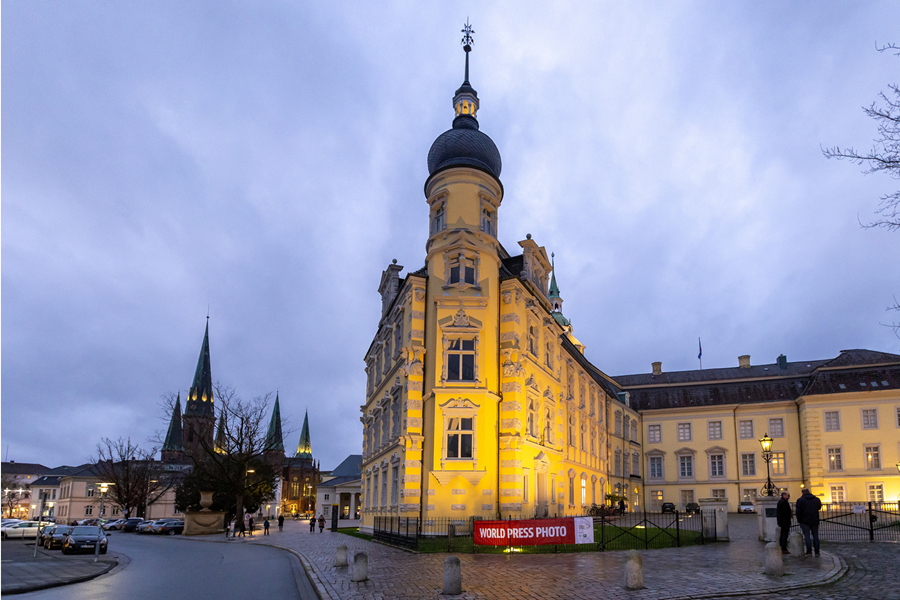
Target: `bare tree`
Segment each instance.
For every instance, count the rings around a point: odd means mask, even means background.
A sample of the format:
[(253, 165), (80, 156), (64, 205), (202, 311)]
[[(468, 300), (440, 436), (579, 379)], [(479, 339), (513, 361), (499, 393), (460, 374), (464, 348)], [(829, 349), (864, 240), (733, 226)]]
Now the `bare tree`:
[(121, 508), (126, 518), (132, 515), (132, 510), (144, 507), (157, 501), (178, 482), (180, 473), (163, 471), (164, 465), (154, 460), (156, 449), (146, 450), (131, 442), (130, 438), (114, 440), (105, 438), (98, 444), (96, 454), (92, 461), (94, 474), (104, 482), (111, 484), (107, 493), (108, 497)]
[(30, 488), (27, 484), (23, 484), (13, 477), (3, 475), (1, 484), (2, 486), (3, 509), (9, 518), (13, 516), (13, 512), (22, 500), (28, 499), (31, 495)]

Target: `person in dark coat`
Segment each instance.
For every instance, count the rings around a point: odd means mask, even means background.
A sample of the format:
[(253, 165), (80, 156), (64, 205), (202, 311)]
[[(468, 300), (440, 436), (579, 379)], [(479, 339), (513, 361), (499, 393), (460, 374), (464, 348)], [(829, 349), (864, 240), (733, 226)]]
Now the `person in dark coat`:
[(264, 526), (264, 535), (269, 535), (270, 521), (269, 523), (268, 517), (266, 517), (263, 524)]
[(278, 525), (279, 531), (283, 531), (284, 518), (283, 514), (282, 514), (278, 516)]
[(819, 520), (819, 516), (818, 512), (821, 508), (821, 500), (816, 496), (811, 493), (809, 489), (804, 488), (800, 497), (796, 503), (796, 516), (804, 536), (806, 548), (806, 555), (812, 555), (814, 548), (815, 556), (820, 556), (820, 549), (818, 532)]
[(322, 533), (324, 529), (326, 521), (324, 515), (322, 515), (324, 514), (320, 515), (318, 520), (319, 528), (319, 532)]
[(787, 492), (783, 492), (776, 508), (776, 520), (777, 524), (780, 528), (780, 532), (779, 543), (782, 549), (782, 554), (789, 554), (787, 547), (788, 536), (790, 531), (792, 516), (792, 512), (789, 500), (791, 495)]
[(313, 533), (315, 532), (316, 518), (314, 514), (312, 514), (310, 520), (310, 532)]
[(254, 520), (252, 516), (251, 515), (248, 519), (248, 529), (251, 537), (253, 536), (254, 524)]

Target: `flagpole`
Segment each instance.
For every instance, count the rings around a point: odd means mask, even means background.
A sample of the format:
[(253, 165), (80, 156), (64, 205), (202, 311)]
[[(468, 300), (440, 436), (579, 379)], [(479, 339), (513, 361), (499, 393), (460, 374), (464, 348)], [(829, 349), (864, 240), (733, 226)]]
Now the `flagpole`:
[(698, 349), (699, 347), (698, 359), (700, 362), (700, 370), (702, 370), (702, 345), (700, 337), (698, 337)]

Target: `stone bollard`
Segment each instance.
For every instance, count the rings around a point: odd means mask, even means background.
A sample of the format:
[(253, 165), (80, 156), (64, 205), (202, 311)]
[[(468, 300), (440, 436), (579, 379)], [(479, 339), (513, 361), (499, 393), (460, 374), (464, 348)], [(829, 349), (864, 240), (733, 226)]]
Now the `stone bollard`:
[(631, 590), (644, 589), (644, 584), (642, 558), (640, 554), (637, 550), (631, 550), (625, 553), (626, 558), (625, 569), (625, 588)]
[(792, 556), (793, 557), (803, 557), (804, 553), (805, 545), (802, 534), (798, 531), (789, 534), (788, 539), (788, 549)]
[(782, 556), (782, 550), (780, 546), (777, 542), (771, 542), (766, 544), (765, 549), (765, 574), (771, 576), (780, 577), (784, 575), (784, 570)]
[(348, 549), (346, 545), (339, 545), (336, 550), (336, 553), (334, 567), (348, 567)]
[(354, 559), (351, 570), (351, 582), (361, 582), (367, 580), (368, 560), (367, 554), (363, 552), (359, 552), (354, 555)]
[(458, 595), (462, 593), (461, 576), (461, 567), (460, 560), (455, 556), (448, 556), (444, 562), (444, 572), (443, 587), (442, 591), (444, 595)]

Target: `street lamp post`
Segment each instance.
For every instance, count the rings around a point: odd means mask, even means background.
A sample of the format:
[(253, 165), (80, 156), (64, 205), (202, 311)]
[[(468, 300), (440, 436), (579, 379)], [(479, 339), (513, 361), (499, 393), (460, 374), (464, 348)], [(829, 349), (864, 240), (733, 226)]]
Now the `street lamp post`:
[(110, 484), (106, 483), (100, 483), (100, 505), (98, 517), (98, 537), (95, 546), (95, 552), (94, 563), (98, 562), (99, 557), (100, 541), (103, 533), (102, 520), (104, 509), (104, 497)]
[(764, 495), (770, 497), (774, 496), (776, 488), (771, 479), (770, 474), (770, 463), (772, 456), (771, 447), (772, 449), (773, 439), (766, 434), (764, 437), (758, 440), (762, 447), (762, 455), (766, 463), (767, 469), (767, 481), (763, 488)]

